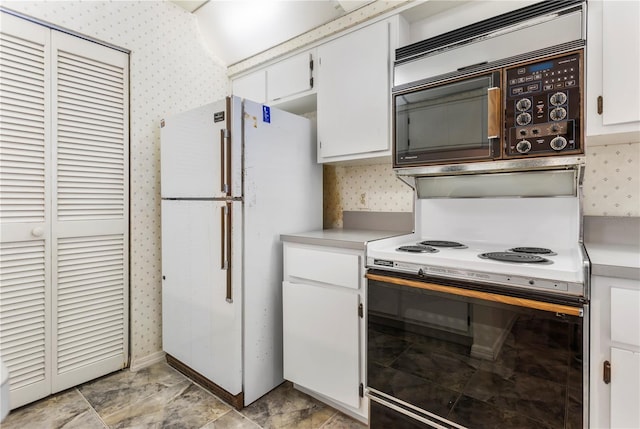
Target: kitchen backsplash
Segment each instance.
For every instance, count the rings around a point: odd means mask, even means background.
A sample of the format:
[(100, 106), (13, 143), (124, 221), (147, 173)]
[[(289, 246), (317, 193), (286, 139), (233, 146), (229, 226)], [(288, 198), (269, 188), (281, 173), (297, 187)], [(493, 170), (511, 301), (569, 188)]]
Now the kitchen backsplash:
[[(412, 189), (396, 178), (389, 163), (372, 165), (343, 166), (325, 165), (324, 170), (324, 228), (342, 227), (342, 212), (362, 210), (388, 212), (404, 212), (413, 210), (413, 198)], [(640, 142), (632, 143), (588, 147), (586, 153), (586, 167), (583, 185), (584, 205), (584, 214), (590, 216), (640, 216)]]

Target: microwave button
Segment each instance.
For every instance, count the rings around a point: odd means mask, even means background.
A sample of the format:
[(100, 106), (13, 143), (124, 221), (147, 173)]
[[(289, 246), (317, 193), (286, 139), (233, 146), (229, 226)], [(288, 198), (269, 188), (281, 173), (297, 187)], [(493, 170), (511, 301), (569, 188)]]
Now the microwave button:
[(530, 109), (532, 104), (530, 99), (528, 98), (525, 98), (518, 100), (516, 104), (516, 109), (521, 112), (526, 111)]
[(564, 119), (567, 115), (567, 112), (565, 108), (561, 107), (556, 107), (550, 111), (550, 116), (551, 120), (555, 121), (559, 121)]
[(516, 116), (516, 123), (521, 126), (522, 126), (526, 125), (530, 123), (532, 118), (530, 114), (526, 112), (522, 112)]
[(530, 142), (527, 140), (522, 140), (517, 143), (516, 147), (516, 151), (520, 153), (526, 153), (530, 151), (532, 146)]
[(558, 137), (553, 138), (550, 143), (551, 148), (556, 151), (559, 151), (563, 149), (567, 146), (567, 139), (561, 136), (556, 136)]
[(566, 103), (567, 99), (566, 93), (562, 92), (557, 92), (550, 96), (549, 102), (554, 106), (559, 106)]

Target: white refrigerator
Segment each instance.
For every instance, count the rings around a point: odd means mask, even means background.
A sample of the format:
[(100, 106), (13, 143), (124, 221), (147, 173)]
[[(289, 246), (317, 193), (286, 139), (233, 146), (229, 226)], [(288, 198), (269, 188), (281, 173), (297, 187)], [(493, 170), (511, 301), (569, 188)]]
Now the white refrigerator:
[(314, 131), (311, 120), (236, 97), (229, 98), (164, 119), (161, 124), (161, 191), (163, 348), (170, 364), (191, 376), (238, 408), (248, 405), (283, 382), (282, 353), (282, 248), (279, 235), (322, 228), (322, 168), (316, 162)]

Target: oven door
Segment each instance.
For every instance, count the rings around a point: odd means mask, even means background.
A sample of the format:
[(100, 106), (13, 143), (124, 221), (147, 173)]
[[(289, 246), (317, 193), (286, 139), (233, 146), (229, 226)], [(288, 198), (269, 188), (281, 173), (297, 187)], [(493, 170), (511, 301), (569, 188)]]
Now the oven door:
[(420, 166), (456, 162), (492, 160), (500, 157), (501, 111), (500, 72), (493, 72), (487, 74), (477, 75), (450, 82), (407, 89), (393, 94), (394, 123), (394, 167)]
[(441, 280), (414, 278), (376, 270), (368, 272), (367, 313), (367, 394), (371, 401), (370, 428), (407, 427), (483, 428), (487, 427), (504, 428), (581, 428), (586, 420), (586, 363), (582, 352), (587, 349), (587, 306), (577, 300), (562, 302), (553, 298), (533, 297), (524, 298), (501, 292), (480, 290), (464, 284), (446, 284)]

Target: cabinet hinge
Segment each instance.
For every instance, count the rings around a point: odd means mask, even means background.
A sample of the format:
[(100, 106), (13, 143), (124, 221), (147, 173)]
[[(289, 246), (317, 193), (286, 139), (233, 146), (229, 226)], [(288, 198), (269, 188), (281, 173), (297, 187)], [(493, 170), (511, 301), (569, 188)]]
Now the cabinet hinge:
[(359, 395), (360, 397), (364, 397), (364, 387), (362, 383), (360, 383), (359, 386)]
[(313, 88), (314, 83), (314, 79), (312, 76), (310, 79), (310, 88)]
[(611, 364), (608, 360), (603, 363), (603, 380), (605, 384), (609, 384), (611, 381)]
[(602, 96), (598, 96), (597, 99), (597, 113), (600, 115), (604, 114), (603, 113), (603, 98)]
[(363, 308), (363, 304), (361, 302), (358, 307), (358, 316), (361, 318), (363, 318), (364, 314)]
[(314, 67), (314, 63), (313, 59), (310, 59), (310, 61), (309, 66), (311, 71), (313, 71)]

